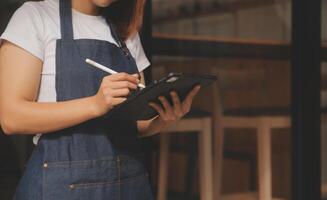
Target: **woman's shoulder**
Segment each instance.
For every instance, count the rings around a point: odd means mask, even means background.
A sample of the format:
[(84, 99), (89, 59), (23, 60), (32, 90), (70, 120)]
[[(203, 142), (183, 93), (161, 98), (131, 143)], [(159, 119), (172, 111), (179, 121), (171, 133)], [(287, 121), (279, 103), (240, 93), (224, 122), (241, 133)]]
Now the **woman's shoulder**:
[(41, 59), (43, 59), (44, 37), (46, 28), (45, 27), (49, 21), (49, 9), (56, 5), (50, 5), (56, 0), (44, 0), (46, 1), (30, 2), (26, 2), (19, 7), (15, 12), (11, 18), (5, 30), (2, 34), (0, 38), (0, 42), (4, 39), (26, 50)]
[(11, 29), (16, 32), (20, 29), (22, 31), (31, 31), (43, 35), (46, 26), (54, 19), (58, 18), (58, 12), (59, 6), (57, 0), (46, 0), (42, 1), (28, 1), (24, 3), (16, 10), (8, 23), (6, 31)]
[(33, 19), (36, 17), (43, 19), (48, 14), (55, 12), (57, 12), (58, 8), (58, 2), (55, 1), (57, 0), (46, 0), (44, 1), (28, 1), (24, 3), (16, 10), (14, 15), (26, 15), (24, 16), (31, 18), (29, 19)]
[(5, 31), (6, 32), (10, 31), (15, 34), (18, 34), (18, 32), (28, 31), (23, 34), (28, 34), (28, 32), (33, 32), (42, 35), (45, 28), (44, 26), (48, 24), (49, 18), (53, 18), (56, 12), (56, 0), (46, 0), (42, 1), (28, 1), (24, 3), (15, 11), (8, 24)]
[(15, 12), (15, 14), (20, 13), (29, 14), (33, 14), (40, 13), (40, 10), (42, 10), (44, 6), (42, 5), (44, 4), (43, 1), (26, 1), (28, 2), (24, 2)]
[(140, 41), (140, 37), (138, 32), (133, 33), (131, 36), (129, 36), (125, 42), (128, 47), (132, 47), (136, 46), (141, 45)]

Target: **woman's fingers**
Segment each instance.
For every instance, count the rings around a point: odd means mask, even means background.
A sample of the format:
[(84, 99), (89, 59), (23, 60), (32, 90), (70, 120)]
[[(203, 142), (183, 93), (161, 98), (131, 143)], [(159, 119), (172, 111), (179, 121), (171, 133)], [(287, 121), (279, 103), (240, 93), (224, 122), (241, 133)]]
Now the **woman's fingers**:
[(140, 78), (139, 74), (132, 74), (132, 76), (136, 77), (138, 80)]
[(160, 95), (159, 99), (162, 105), (162, 106), (152, 102), (148, 104), (152, 107), (159, 113), (163, 120), (168, 121), (173, 121), (177, 118), (176, 117), (174, 113), (172, 108), (169, 103), (166, 99), (165, 97), (161, 96)]
[(163, 118), (164, 120), (169, 121), (173, 121), (184, 116), (185, 114), (189, 112), (193, 100), (196, 95), (199, 91), (200, 90), (200, 86), (195, 86), (189, 93), (186, 97), (184, 101), (182, 103), (178, 95), (175, 91), (170, 92), (171, 97), (173, 104), (173, 105), (170, 104), (164, 96), (160, 96), (159, 99), (162, 105), (163, 106), (153, 103), (148, 104), (155, 109)]
[(124, 73), (119, 73), (110, 75), (105, 77), (105, 79), (107, 79), (111, 81), (128, 81), (136, 84), (139, 83), (139, 79), (138, 75), (133, 75), (126, 73), (122, 72)]
[(104, 94), (107, 95), (107, 94), (112, 96), (113, 97), (126, 97), (130, 92), (131, 91), (127, 88), (124, 88), (120, 89), (110, 89), (105, 91)]
[(165, 113), (161, 106), (155, 103), (152, 102), (148, 104), (153, 108), (163, 117), (165, 117)]
[(127, 99), (122, 97), (120, 98), (114, 98), (112, 99), (112, 103), (113, 105), (117, 105), (125, 101)]
[(168, 115), (172, 115), (174, 113), (172, 108), (170, 104), (164, 96), (160, 96), (159, 99), (165, 110)]
[(175, 91), (174, 91), (170, 93), (171, 97), (172, 97), (173, 105), (174, 112), (177, 117), (182, 117), (184, 114), (182, 110), (182, 105), (180, 99), (178, 95)]
[(114, 89), (119, 89), (126, 88), (133, 89), (137, 89), (137, 84), (127, 81), (112, 81), (114, 82), (110, 82), (104, 86), (107, 87)]
[(188, 93), (188, 94), (183, 102), (182, 108), (183, 108), (184, 113), (188, 113), (189, 112), (194, 98), (199, 91), (201, 87), (200, 85), (196, 86)]

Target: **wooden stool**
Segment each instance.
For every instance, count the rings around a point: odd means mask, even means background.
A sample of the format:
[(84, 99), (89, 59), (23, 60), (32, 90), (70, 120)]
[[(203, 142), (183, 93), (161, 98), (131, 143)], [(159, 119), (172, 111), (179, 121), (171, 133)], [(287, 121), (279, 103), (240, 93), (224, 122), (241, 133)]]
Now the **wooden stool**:
[[(257, 110), (253, 109), (245, 110), (225, 111), (222, 106), (221, 89), (219, 86), (219, 78), (217, 83), (213, 85), (214, 113), (214, 182), (215, 200), (219, 200), (223, 199), (221, 193), (222, 175), (224, 140), (224, 130), (227, 128), (233, 128), (237, 129), (242, 128), (252, 128), (256, 130), (257, 136), (257, 141), (258, 149), (257, 147), (258, 167), (258, 200), (272, 200), (272, 186), (271, 141), (271, 137), (272, 129), (281, 128), (290, 128), (291, 126), (290, 119), (287, 111), (283, 110), (281, 112), (277, 109), (265, 109)], [(211, 69), (212, 74), (220, 75), (219, 69)]]
[(179, 132), (198, 132), (199, 155), (200, 187), (200, 194), (201, 200), (213, 200), (213, 184), (212, 154), (212, 131), (211, 115), (203, 112), (197, 112), (191, 109), (191, 112), (182, 119), (176, 123), (160, 134), (160, 153), (159, 168), (158, 189), (158, 193), (157, 200), (166, 200), (167, 186), (168, 168), (169, 158), (168, 160), (169, 152), (169, 145), (170, 143), (169, 138), (170, 138), (169, 134)]
[[(219, 121), (218, 130), (220, 131), (219, 135), (220, 139), (216, 141), (215, 147), (217, 151), (215, 157), (215, 166), (219, 166), (214, 170), (220, 170), (215, 172), (215, 179), (220, 182), (215, 186), (220, 190), (221, 184), (222, 165), (223, 141), (222, 143), (224, 132), (223, 134), (223, 130), (227, 128), (252, 128), (256, 129), (257, 135), (257, 141), (258, 149), (257, 147), (258, 167), (258, 200), (272, 200), (272, 184), (271, 143), (271, 134), (273, 129), (278, 128), (290, 128), (290, 122), (289, 117), (277, 116), (258, 116), (254, 117), (232, 116), (223, 116)], [(217, 194), (218, 198), (217, 199), (221, 198), (221, 194)]]

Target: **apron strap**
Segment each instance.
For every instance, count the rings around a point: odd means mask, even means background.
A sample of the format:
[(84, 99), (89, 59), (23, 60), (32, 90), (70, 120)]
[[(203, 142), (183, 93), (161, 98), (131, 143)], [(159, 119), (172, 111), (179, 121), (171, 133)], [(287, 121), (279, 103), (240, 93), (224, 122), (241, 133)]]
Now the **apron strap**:
[(118, 44), (119, 46), (120, 47), (124, 46), (122, 44), (123, 42), (119, 35), (115, 25), (111, 22), (110, 23), (107, 19), (107, 23), (109, 24), (110, 30), (112, 36)]
[(109, 22), (107, 22), (109, 25), (111, 33), (113, 37), (118, 44), (121, 49), (122, 49), (126, 56), (128, 55), (131, 56), (131, 54), (129, 50), (126, 45), (125, 41), (123, 41), (119, 35), (116, 27), (113, 23)]
[(71, 0), (60, 0), (59, 4), (60, 14), (61, 35), (62, 40), (73, 40), (73, 30), (72, 19), (72, 15)]

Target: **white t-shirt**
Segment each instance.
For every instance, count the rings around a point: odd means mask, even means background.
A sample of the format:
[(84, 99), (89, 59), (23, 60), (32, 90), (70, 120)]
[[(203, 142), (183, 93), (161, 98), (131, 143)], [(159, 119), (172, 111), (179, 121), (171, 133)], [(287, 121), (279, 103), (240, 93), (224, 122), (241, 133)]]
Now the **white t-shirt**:
[[(3, 34), (1, 35), (0, 39), (4, 39), (9, 41), (22, 48), (43, 61), (43, 65), (39, 93), (37, 100), (39, 102), (56, 102), (55, 79), (55, 57), (56, 40), (61, 38), (59, 10), (59, 0), (44, 0), (46, 1), (34, 2), (26, 2), (15, 12)], [(117, 45), (104, 18), (101, 16), (93, 16), (84, 14), (73, 9), (72, 9), (74, 38), (77, 39), (95, 39), (108, 41)], [(138, 34), (136, 34), (128, 39), (127, 38), (126, 44), (135, 60), (139, 71), (143, 71), (150, 63), (146, 57)]]
[[(56, 40), (61, 38), (59, 10), (59, 0), (43, 0), (45, 1), (33, 2), (26, 2), (15, 12), (0, 39), (0, 45), (2, 40), (7, 40), (22, 48), (43, 61), (43, 66), (41, 74), (41, 79), (37, 102), (56, 102), (55, 78)], [(110, 29), (103, 17), (87, 15), (72, 9), (74, 38), (77, 39), (95, 39), (108, 41), (118, 46), (111, 34)], [(135, 60), (139, 71), (143, 71), (150, 63), (146, 57), (140, 41), (139, 34), (135, 34), (135, 35), (126, 40), (126, 44)], [(37, 144), (40, 134), (33, 138), (33, 143)]]

